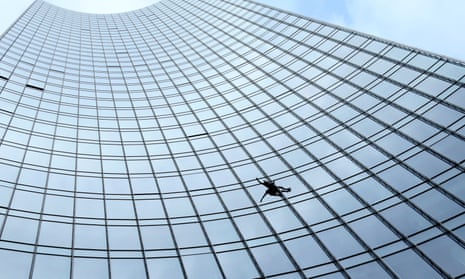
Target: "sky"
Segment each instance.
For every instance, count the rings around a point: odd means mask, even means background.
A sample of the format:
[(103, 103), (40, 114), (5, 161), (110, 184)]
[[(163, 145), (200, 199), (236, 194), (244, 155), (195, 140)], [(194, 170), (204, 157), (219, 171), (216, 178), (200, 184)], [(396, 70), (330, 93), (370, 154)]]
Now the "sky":
[[(463, 33), (465, 29), (465, 17), (463, 13), (465, 9), (465, 1), (460, 0), (315, 0), (256, 0), (259, 2), (327, 22), (418, 48), (460, 60), (465, 62), (465, 37)], [(137, 9), (151, 4), (159, 0), (45, 0), (51, 3), (71, 9), (85, 12), (104, 13), (122, 12)], [(34, 0), (17, 0), (13, 1), (4, 1), (0, 10), (0, 33), (4, 32), (27, 7), (31, 4)]]

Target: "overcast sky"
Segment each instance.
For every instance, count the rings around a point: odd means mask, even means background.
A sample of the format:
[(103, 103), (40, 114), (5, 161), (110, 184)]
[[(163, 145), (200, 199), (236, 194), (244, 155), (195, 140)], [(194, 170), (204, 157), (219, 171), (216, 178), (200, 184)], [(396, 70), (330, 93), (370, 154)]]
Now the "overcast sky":
[[(465, 37), (464, 33), (465, 27), (465, 1), (461, 0), (257, 0), (257, 1), (314, 18), (391, 40), (465, 61)], [(47, 0), (48, 2), (71, 9), (88, 12), (108, 13), (126, 11), (144, 7), (159, 0)], [(0, 33), (4, 32), (25, 9), (31, 4), (34, 0), (17, 0), (13, 1), (3, 1), (0, 11)]]

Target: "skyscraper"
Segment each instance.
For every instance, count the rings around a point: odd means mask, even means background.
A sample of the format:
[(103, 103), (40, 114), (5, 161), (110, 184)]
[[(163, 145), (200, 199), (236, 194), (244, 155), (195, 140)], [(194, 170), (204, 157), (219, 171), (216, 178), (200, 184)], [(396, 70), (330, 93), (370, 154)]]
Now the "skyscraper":
[[(465, 277), (465, 64), (457, 61), (244, 0), (164, 0), (149, 7), (125, 13), (105, 15), (79, 13), (57, 7), (37, 0), (0, 39), (0, 273), (6, 278), (258, 278), (396, 278)], [(274, 180), (277, 185), (292, 188), (282, 196), (267, 196), (259, 202), (266, 189), (256, 181)]]

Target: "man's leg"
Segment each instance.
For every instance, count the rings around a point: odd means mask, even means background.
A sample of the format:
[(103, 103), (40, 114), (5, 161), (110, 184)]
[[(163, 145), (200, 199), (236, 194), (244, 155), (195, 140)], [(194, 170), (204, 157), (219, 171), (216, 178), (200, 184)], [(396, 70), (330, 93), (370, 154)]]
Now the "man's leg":
[(262, 202), (264, 198), (268, 193), (268, 191), (266, 191), (263, 195), (261, 199), (260, 198), (260, 202)]
[(291, 190), (291, 188), (287, 188), (279, 186), (277, 187), (283, 192), (290, 192)]

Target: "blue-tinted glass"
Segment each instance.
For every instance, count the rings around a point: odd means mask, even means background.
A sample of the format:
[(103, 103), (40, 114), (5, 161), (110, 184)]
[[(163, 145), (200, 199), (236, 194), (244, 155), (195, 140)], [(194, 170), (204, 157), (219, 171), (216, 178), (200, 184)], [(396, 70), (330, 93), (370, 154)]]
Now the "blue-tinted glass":
[(465, 67), (463, 63), (334, 26), (251, 1), (163, 1), (138, 10), (115, 14), (89, 14), (64, 9), (36, 0), (0, 39), (0, 269), (6, 278), (303, 278), (459, 277), (464, 275), (464, 180), (465, 116)]

